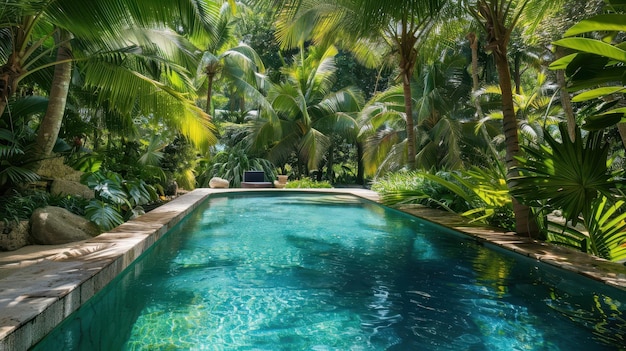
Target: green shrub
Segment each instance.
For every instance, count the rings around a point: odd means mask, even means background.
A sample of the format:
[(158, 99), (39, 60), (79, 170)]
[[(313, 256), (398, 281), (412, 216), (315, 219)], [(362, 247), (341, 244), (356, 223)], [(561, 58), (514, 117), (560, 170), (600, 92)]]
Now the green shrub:
[(380, 194), (382, 203), (389, 206), (400, 204), (420, 204), (432, 208), (443, 209), (460, 214), (473, 220), (513, 231), (514, 225), (513, 214), (506, 184), (498, 169), (492, 170), (481, 170), (476, 168), (460, 172), (446, 172), (442, 171), (432, 174), (425, 172), (400, 172), (389, 174), (378, 180), (372, 185), (372, 189)]
[(158, 198), (155, 188), (147, 184), (142, 180), (125, 180), (118, 173), (107, 171), (108, 172), (100, 171), (91, 173), (85, 173), (82, 177), (81, 181), (95, 191), (95, 198), (90, 200), (85, 209), (85, 216), (103, 230), (109, 230), (121, 224), (125, 221), (143, 213), (142, 205), (149, 204), (159, 199)]
[(318, 181), (308, 178), (302, 178), (304, 179), (290, 181), (287, 183), (286, 188), (332, 188), (332, 185), (327, 181)]
[(245, 171), (257, 170), (264, 171), (267, 178), (271, 181), (276, 179), (276, 175), (275, 166), (269, 161), (265, 159), (251, 156), (247, 153), (246, 149), (241, 146), (234, 146), (218, 153), (209, 161), (199, 162), (197, 182), (199, 187), (208, 187), (211, 178), (218, 177), (228, 180), (231, 187), (236, 188), (240, 187), (243, 180), (243, 175)]
[(38, 208), (49, 206), (55, 206), (64, 208), (73, 213), (82, 216), (85, 214), (85, 208), (89, 200), (77, 196), (63, 195), (51, 195), (47, 192), (34, 190), (28, 190), (20, 192), (14, 189), (11, 194), (7, 196), (0, 197), (0, 220), (5, 222), (14, 221), (28, 220), (34, 211)]
[[(372, 184), (371, 189), (380, 194), (383, 204), (390, 206), (398, 204), (420, 204), (431, 208), (444, 209), (459, 213), (467, 211), (469, 208), (467, 202), (445, 186), (425, 176), (424, 173), (412, 171), (401, 171), (403, 172), (389, 173), (377, 180)], [(449, 172), (438, 172), (437, 176), (448, 180), (452, 178)]]
[(371, 190), (372, 190), (382, 195), (383, 194), (404, 190), (414, 190), (422, 188), (425, 178), (416, 172), (396, 172), (394, 173), (388, 173), (383, 177), (378, 179), (372, 183)]

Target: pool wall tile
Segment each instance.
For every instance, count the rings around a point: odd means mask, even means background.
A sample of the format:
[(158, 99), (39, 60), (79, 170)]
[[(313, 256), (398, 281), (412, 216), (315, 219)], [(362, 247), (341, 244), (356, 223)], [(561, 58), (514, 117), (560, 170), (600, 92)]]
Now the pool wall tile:
[(64, 299), (63, 298), (64, 303), (63, 314), (65, 318), (75, 311), (82, 305), (80, 289), (74, 289), (66, 295)]

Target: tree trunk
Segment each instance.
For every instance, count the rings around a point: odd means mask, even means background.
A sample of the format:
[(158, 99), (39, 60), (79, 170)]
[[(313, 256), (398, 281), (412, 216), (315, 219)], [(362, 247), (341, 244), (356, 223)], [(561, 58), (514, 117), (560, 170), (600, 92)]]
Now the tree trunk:
[(411, 83), (413, 72), (417, 59), (417, 50), (414, 48), (418, 39), (409, 33), (409, 21), (405, 18), (402, 22), (401, 29), (402, 33), (398, 43), (399, 45), (400, 67), (400, 72), (402, 79), (405, 108), (406, 122), (407, 146), (407, 167), (412, 170), (415, 169), (416, 159), (416, 151), (412, 105), (412, 98)]
[(331, 142), (331, 144), (328, 149), (328, 153), (327, 172), (327, 178), (332, 184), (334, 181), (334, 171), (333, 167), (334, 161), (334, 143)]
[[(514, 111), (513, 96), (510, 71), (507, 56), (506, 46), (500, 46), (498, 51), (494, 51), (495, 62), (498, 73), (499, 83), (502, 94), (503, 130), (505, 136), (506, 150), (505, 160), (508, 172), (508, 179), (516, 175), (514, 168), (517, 164), (515, 158), (519, 153), (519, 144), (517, 120)], [(533, 216), (529, 207), (520, 203), (514, 198), (512, 200), (516, 223), (516, 231), (518, 235), (528, 236), (539, 239), (540, 233), (536, 220)], [(509, 187), (513, 186), (509, 181)]]
[(212, 75), (208, 75), (208, 79), (207, 98), (206, 113), (210, 116), (212, 116), (211, 111), (211, 103), (212, 91), (214, 76)]
[(403, 90), (405, 105), (406, 122), (407, 144), (407, 164), (408, 168), (412, 170), (415, 169), (416, 155), (416, 151), (414, 131), (414, 125), (412, 109), (412, 103), (411, 80), (412, 72), (406, 71), (402, 72), (403, 82)]
[[(559, 85), (561, 105), (563, 109), (564, 113), (566, 117), (568, 133), (571, 141), (574, 142), (576, 137), (576, 126), (577, 124), (574, 115), (570, 96), (566, 89), (565, 70), (557, 70), (556, 72), (557, 84)], [(556, 52), (556, 59), (562, 58), (564, 55), (564, 48), (557, 45)]]
[(365, 183), (364, 179), (365, 169), (363, 161), (363, 153), (364, 155), (363, 147), (362, 143), (359, 141), (356, 142), (357, 152), (357, 178), (356, 180), (357, 184), (364, 185)]
[[(472, 90), (473, 96), (479, 88), (478, 65), (478, 38), (474, 32), (470, 32), (467, 36), (469, 41), (471, 50), (472, 60), (471, 64), (472, 70), (471, 74), (473, 83)], [(476, 115), (478, 119), (482, 119), (483, 114), (479, 99), (475, 95), (471, 98), (473, 99), (476, 110)]]
[(43, 119), (39, 127), (36, 142), (37, 147), (40, 158), (46, 157), (50, 155), (55, 145), (64, 115), (71, 78), (72, 64), (70, 60), (72, 59), (72, 53), (70, 43), (71, 35), (64, 30), (60, 30), (57, 39), (59, 46), (56, 59), (59, 63), (55, 65), (55, 68), (50, 91), (48, 107)]

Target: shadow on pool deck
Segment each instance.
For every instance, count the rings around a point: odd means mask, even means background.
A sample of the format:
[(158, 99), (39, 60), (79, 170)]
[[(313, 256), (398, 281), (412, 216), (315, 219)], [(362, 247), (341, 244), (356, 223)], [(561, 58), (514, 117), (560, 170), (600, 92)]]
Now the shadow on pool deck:
[[(0, 252), (0, 351), (26, 350), (36, 343), (64, 319), (113, 279), (172, 227), (212, 193), (270, 191), (287, 192), (293, 190), (277, 189), (197, 189), (138, 218), (90, 240), (65, 245), (47, 246), (29, 246), (13, 252)], [(475, 238), (541, 261), (588, 277), (622, 289), (626, 291), (626, 267), (565, 248), (538, 242), (496, 229), (470, 225), (461, 217), (447, 212), (415, 206), (403, 206), (401, 211), (456, 230)], [(297, 192), (351, 194), (373, 201), (378, 201), (378, 195), (370, 190), (351, 188), (330, 189), (292, 189)]]

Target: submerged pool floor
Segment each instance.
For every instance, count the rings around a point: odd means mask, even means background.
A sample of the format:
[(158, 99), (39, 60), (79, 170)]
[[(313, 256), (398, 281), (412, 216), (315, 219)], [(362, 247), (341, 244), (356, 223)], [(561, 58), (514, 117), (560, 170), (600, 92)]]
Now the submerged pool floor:
[[(291, 206), (260, 204), (251, 224), (240, 223), (254, 207), (240, 213), (228, 207), (200, 221), (200, 237), (188, 242), (181, 239), (191, 235), (191, 229), (167, 237), (181, 238), (153, 250), (160, 254), (131, 266), (129, 273), (115, 279), (125, 288), (117, 293), (103, 291), (107, 321), (99, 328), (112, 333), (102, 338), (83, 326), (53, 342), (67, 344), (89, 340), (90, 347), (103, 342), (128, 349), (200, 348), (221, 350), (296, 349), (326, 350), (439, 349), (496, 349), (506, 345), (518, 345), (520, 349), (618, 349), (624, 337), (624, 300), (622, 292), (593, 284), (582, 275), (626, 290), (626, 270), (623, 266), (487, 228), (468, 226), (456, 216), (420, 208), (402, 209), (469, 234), (437, 247), (411, 230), (404, 232), (388, 228), (406, 220), (417, 227), (433, 227), (408, 216), (385, 224), (360, 213), (355, 220), (366, 225), (366, 235), (355, 234), (350, 217), (337, 211), (338, 206), (309, 201), (307, 209), (327, 208), (319, 223), (300, 223), (307, 215), (295, 215)], [(199, 189), (89, 242), (36, 256), (0, 256), (0, 350), (25, 350), (83, 304), (82, 310), (100, 308), (85, 302), (210, 194), (230, 191)], [(283, 229), (296, 222), (306, 230), (287, 233), (279, 237), (261, 237), (261, 217), (267, 213), (279, 216), (266, 220)], [(491, 243), (522, 254), (531, 265), (521, 264), (484, 248), (481, 243)], [(537, 259), (578, 274), (563, 280), (563, 271), (550, 268), (535, 270)], [(375, 200), (375, 192), (335, 188), (331, 193), (351, 193)], [(552, 340), (553, 334), (577, 334), (564, 340)], [(342, 228), (331, 234), (318, 231), (321, 227)], [(570, 320), (568, 327), (551, 325), (563, 318)], [(136, 283), (134, 276), (149, 277), (149, 283)], [(203, 238), (205, 227), (216, 228), (216, 232)], [(232, 200), (213, 203), (211, 212)], [(271, 253), (278, 253), (270, 263), (262, 261)], [(387, 219), (399, 214), (383, 210)], [(86, 324), (103, 322), (83, 317)], [(342, 194), (338, 202), (351, 204)], [(185, 220), (175, 230), (189, 226)], [(454, 253), (460, 244), (463, 248), (462, 254)], [(380, 262), (384, 252), (393, 254)], [(526, 300), (536, 301), (529, 307)], [(157, 283), (155, 277), (166, 278)]]
[(259, 193), (253, 196), (216, 196), (185, 218), (115, 281), (114, 288), (105, 288), (39, 344), (36, 350), (136, 350), (191, 349), (231, 350), (615, 350), (626, 344), (626, 292), (539, 263), (535, 260), (499, 250), (445, 228), (350, 196), (295, 193), (288, 196), (264, 196)]

